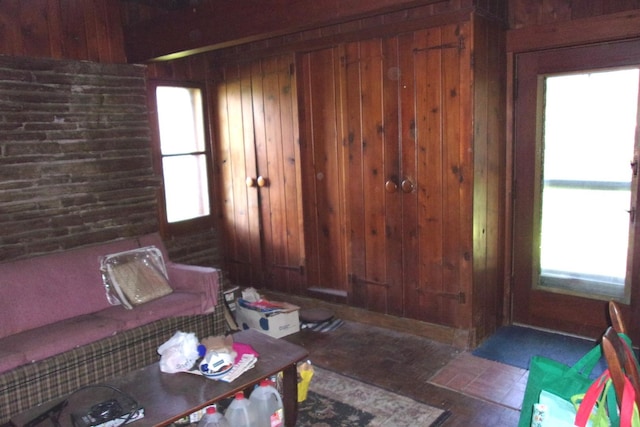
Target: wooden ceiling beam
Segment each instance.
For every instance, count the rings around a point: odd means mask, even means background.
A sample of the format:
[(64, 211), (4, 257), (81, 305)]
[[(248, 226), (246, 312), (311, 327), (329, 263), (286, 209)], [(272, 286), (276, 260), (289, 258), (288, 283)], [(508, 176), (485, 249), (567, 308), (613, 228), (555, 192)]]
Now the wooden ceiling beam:
[[(245, 43), (340, 23), (400, 10), (409, 9), (430, 4), (449, 3), (442, 0), (238, 0), (234, 1), (222, 0), (212, 0), (181, 10), (175, 10), (149, 21), (125, 28), (124, 33), (126, 55), (129, 63), (141, 63), (174, 59), (194, 54)], [(471, 4), (476, 1), (468, 0)]]

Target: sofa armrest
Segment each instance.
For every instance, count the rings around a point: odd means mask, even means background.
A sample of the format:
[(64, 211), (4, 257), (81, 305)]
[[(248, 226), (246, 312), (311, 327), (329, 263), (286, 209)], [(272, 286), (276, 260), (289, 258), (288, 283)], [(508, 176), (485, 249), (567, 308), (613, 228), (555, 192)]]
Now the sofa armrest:
[(215, 268), (173, 263), (169, 262), (166, 267), (171, 287), (176, 290), (199, 293), (203, 294), (202, 305), (203, 313), (210, 313), (214, 311), (217, 304), (220, 282), (220, 270)]

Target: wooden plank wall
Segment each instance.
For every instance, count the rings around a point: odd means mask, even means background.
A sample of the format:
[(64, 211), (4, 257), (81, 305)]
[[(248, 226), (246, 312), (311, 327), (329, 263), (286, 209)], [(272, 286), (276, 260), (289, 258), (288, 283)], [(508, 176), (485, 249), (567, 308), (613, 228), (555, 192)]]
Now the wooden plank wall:
[(509, 317), (509, 293), (505, 288), (506, 279), (502, 276), (505, 269), (505, 227), (506, 184), (505, 180), (507, 167), (506, 154), (506, 112), (504, 108), (506, 69), (504, 53), (505, 33), (482, 17), (475, 17), (474, 22), (474, 52), (481, 53), (474, 56), (474, 148), (474, 206), (473, 210), (474, 256), (474, 279), (473, 310), (472, 317), (475, 323), (477, 337), (481, 338), (489, 335), (505, 322)]
[(640, 9), (640, 1), (636, 0), (539, 0), (535, 1), (527, 0), (509, 0), (508, 10), (509, 16), (509, 29), (518, 29), (545, 24), (566, 22), (586, 18), (590, 18), (638, 9)]
[(3, 0), (0, 4), (0, 54), (75, 60), (87, 60), (105, 63), (126, 63), (123, 45), (123, 36), (119, 2), (111, 0)]

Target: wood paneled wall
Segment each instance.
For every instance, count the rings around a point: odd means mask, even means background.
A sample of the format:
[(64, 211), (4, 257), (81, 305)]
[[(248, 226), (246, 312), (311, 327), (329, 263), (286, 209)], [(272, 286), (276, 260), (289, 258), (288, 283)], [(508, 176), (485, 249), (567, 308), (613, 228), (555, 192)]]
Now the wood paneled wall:
[(573, 0), (509, 0), (508, 7), (510, 29), (518, 29), (545, 24), (567, 22), (585, 18), (589, 18), (633, 10), (640, 9), (640, 1), (636, 0), (581, 0), (577, 1)]
[(39, 57), (74, 60), (87, 60), (105, 63), (126, 63), (123, 45), (123, 36), (119, 2), (111, 0), (3, 0), (0, 4), (0, 53), (7, 55)]
[[(311, 38), (329, 37), (348, 32), (387, 25), (427, 16), (434, 16), (457, 10), (481, 9), (502, 19), (506, 11), (506, 0), (375, 0), (345, 2), (330, 0), (305, 1), (289, 0), (271, 2), (268, 11), (261, 2), (237, 3), (220, 0), (210, 0), (179, 11), (151, 16), (148, 20), (132, 21), (138, 16), (128, 7), (125, 32), (126, 49), (131, 61), (146, 61), (152, 59), (173, 59), (190, 54), (206, 52), (231, 46), (246, 45), (251, 42), (263, 42), (269, 45), (278, 37), (289, 41), (307, 41)], [(142, 6), (140, 18), (149, 17)]]

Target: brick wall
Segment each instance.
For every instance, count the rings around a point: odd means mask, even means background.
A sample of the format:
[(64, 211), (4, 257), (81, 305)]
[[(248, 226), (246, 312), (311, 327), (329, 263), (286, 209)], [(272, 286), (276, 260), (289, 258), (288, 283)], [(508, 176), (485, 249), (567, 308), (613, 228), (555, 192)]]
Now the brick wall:
[[(145, 68), (141, 66), (0, 56), (0, 262), (100, 242), (152, 232), (158, 230), (156, 193), (160, 188), (160, 180), (153, 173), (146, 99)], [(169, 248), (181, 261), (213, 265), (217, 263), (216, 233), (213, 229), (198, 234), (197, 242), (192, 238), (167, 242)]]

